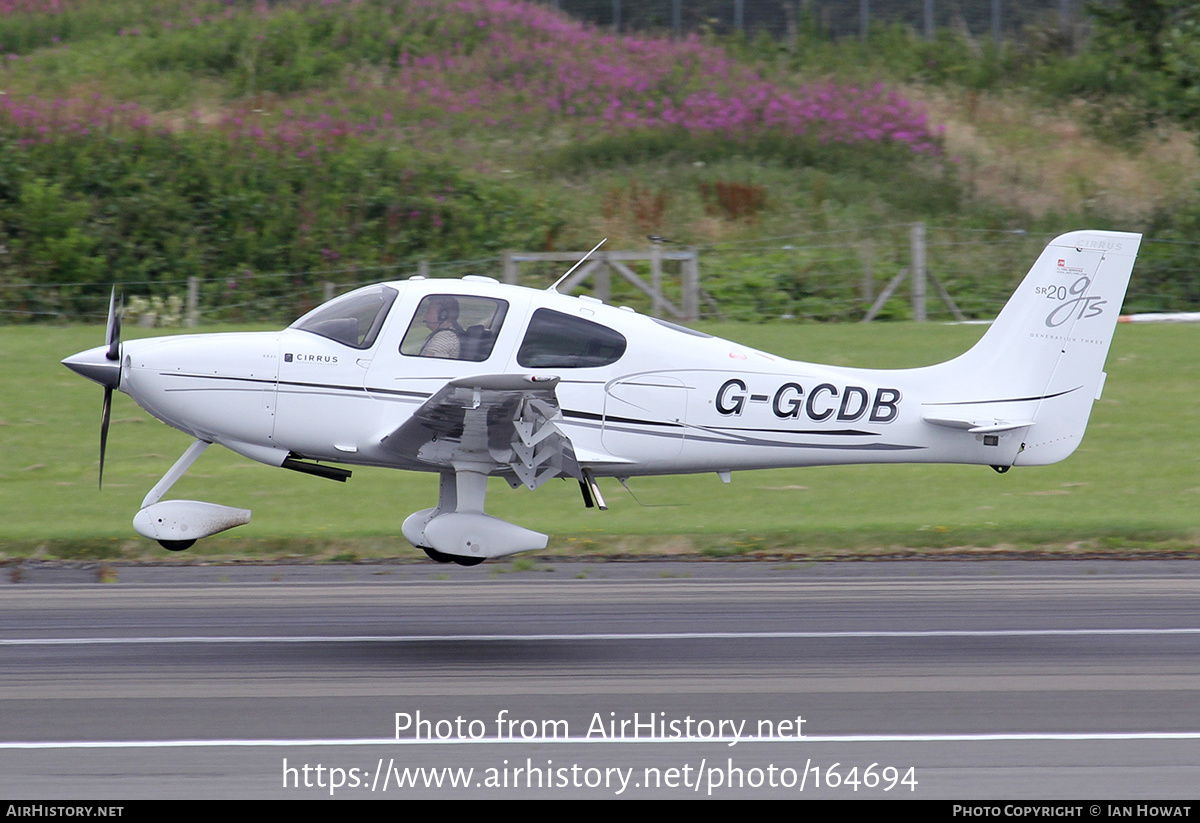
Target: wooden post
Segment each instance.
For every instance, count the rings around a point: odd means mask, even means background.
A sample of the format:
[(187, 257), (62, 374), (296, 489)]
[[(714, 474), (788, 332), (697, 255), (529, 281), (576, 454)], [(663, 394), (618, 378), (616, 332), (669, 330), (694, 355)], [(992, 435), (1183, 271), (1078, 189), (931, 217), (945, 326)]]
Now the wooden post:
[(926, 246), (925, 225), (922, 221), (912, 225), (911, 240), (912, 274), (911, 287), (913, 314), (913, 319), (918, 322), (923, 322), (927, 321), (926, 302)]
[(607, 303), (611, 300), (611, 268), (608, 264), (607, 254), (602, 251), (598, 253), (599, 264), (595, 270), (595, 274), (593, 296)]
[(662, 285), (661, 244), (657, 241), (653, 241), (650, 251), (651, 285), (653, 294), (652, 301), (652, 313), (655, 318), (662, 318), (662, 304), (663, 300)]
[(692, 321), (697, 320), (699, 316), (700, 289), (699, 280), (698, 251), (697, 247), (693, 246), (687, 249), (689, 257), (682, 261), (682, 306), (685, 319)]
[(332, 281), (324, 281), (323, 286), (323, 302), (328, 302), (334, 298), (336, 286)]
[(872, 321), (908, 274), (908, 269), (906, 268), (900, 271), (888, 284), (868, 311), (861, 322), (868, 323)]
[(191, 275), (187, 280), (187, 295), (186, 299), (185, 324), (186, 328), (194, 328), (198, 325), (199, 307), (199, 278)]
[(513, 254), (512, 250), (505, 249), (502, 254), (502, 279), (506, 284), (517, 285), (519, 280), (517, 265), (513, 258)]
[(422, 277), (428, 278), (430, 274), (430, 265), (428, 260), (423, 259), (418, 261), (418, 275)]
[(870, 238), (863, 242), (861, 250), (863, 263), (862, 294), (864, 305), (869, 308), (874, 301), (873, 248), (873, 242)]

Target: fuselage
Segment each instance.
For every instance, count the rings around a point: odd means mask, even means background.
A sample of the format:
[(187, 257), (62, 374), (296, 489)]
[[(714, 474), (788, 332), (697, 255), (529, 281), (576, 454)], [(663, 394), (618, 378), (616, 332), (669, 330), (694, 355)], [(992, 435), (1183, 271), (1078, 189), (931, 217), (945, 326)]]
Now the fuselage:
[[(577, 459), (596, 474), (621, 476), (867, 462), (955, 462), (1011, 465), (1020, 445), (1018, 436), (1004, 433), (985, 445), (984, 437), (952, 437), (921, 419), (940, 402), (963, 397), (963, 386), (939, 384), (928, 369), (873, 370), (832, 367), (793, 361), (589, 299), (499, 284), (486, 277), (457, 280), (410, 280), (378, 285), (335, 299), (281, 332), (190, 335), (124, 342), (119, 387), (156, 418), (201, 440), (219, 443), (259, 461), (278, 466), (288, 454), (312, 460), (432, 471), (438, 468), (383, 450), (380, 442), (452, 378), (482, 374), (523, 373), (557, 376), (562, 430), (574, 445)], [(486, 324), (487, 345), (456, 358), (422, 354), (416, 343), (433, 335), (426, 307), (444, 296), (476, 314), (455, 325), (459, 336)]]

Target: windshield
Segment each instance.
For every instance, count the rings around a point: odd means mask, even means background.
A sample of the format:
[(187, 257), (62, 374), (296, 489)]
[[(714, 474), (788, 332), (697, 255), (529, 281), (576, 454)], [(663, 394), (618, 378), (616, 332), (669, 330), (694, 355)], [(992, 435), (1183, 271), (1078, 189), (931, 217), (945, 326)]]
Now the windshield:
[(339, 297), (303, 316), (289, 327), (316, 334), (357, 349), (366, 349), (373, 345), (385, 318), (398, 293), (395, 289), (387, 286), (370, 286)]

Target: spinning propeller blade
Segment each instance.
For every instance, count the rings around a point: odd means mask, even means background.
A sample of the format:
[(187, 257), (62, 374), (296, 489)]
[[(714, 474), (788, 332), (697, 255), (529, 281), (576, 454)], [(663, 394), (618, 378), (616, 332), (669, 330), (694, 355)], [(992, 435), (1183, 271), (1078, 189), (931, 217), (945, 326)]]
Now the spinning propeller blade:
[(112, 391), (112, 388), (105, 387), (102, 414), (100, 437), (99, 478), (98, 485), (102, 489), (104, 464), (106, 451), (106, 444), (110, 420)]
[[(119, 362), (124, 299), (123, 294), (119, 306), (116, 301), (116, 291), (114, 287), (111, 293), (106, 332), (106, 345), (109, 347), (105, 357), (110, 361)], [(107, 439), (111, 414), (111, 403), (113, 390), (119, 383), (119, 371), (114, 384), (105, 383), (100, 436), (99, 485), (102, 489), (103, 474)]]
[(109, 347), (106, 359), (117, 362), (120, 358), (120, 343), (124, 305), (124, 298), (122, 294), (119, 306), (116, 302), (116, 293), (115, 286), (110, 294), (110, 301), (106, 332), (106, 343)]

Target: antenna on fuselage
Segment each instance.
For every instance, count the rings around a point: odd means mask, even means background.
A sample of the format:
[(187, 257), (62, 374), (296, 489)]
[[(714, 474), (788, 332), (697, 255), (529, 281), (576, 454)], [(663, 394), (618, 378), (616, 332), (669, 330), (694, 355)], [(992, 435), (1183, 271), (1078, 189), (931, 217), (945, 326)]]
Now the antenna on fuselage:
[(597, 250), (606, 242), (607, 238), (604, 238), (560, 277), (556, 282), (546, 290), (557, 293), (557, 287), (571, 274), (580, 266)]

